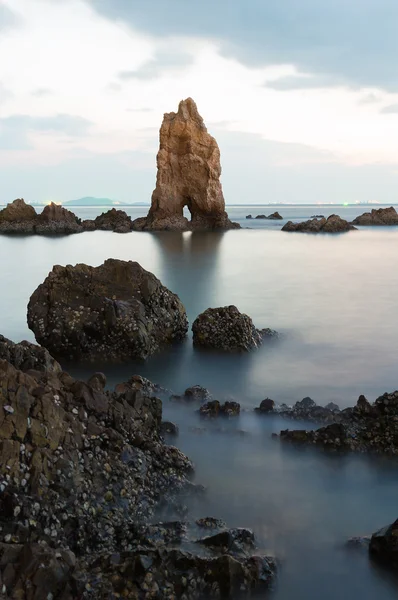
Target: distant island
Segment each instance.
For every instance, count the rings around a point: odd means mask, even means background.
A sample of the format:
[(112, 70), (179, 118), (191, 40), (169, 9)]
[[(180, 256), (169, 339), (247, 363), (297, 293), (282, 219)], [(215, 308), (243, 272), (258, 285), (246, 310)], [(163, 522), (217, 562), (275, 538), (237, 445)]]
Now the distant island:
[(106, 198), (84, 197), (79, 199), (74, 200), (70, 200), (62, 203), (62, 205), (67, 206), (147, 206), (149, 203), (141, 202), (128, 203)]

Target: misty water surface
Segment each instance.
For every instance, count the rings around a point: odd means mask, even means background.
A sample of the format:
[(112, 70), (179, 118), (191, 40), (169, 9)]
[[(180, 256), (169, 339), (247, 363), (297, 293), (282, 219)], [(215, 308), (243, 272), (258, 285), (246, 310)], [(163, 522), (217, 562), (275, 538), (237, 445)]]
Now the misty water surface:
[[(92, 370), (103, 369), (111, 386), (137, 372), (178, 393), (199, 382), (220, 398), (233, 397), (246, 409), (238, 420), (201, 424), (194, 408), (164, 402), (164, 416), (180, 425), (179, 446), (196, 462), (196, 480), (209, 488), (205, 497), (191, 506), (193, 515), (209, 514), (226, 519), (230, 525), (253, 526), (262, 546), (276, 552), (283, 561), (277, 600), (396, 599), (398, 587), (392, 577), (369, 563), (366, 555), (343, 550), (345, 540), (353, 535), (370, 533), (397, 518), (398, 472), (395, 462), (364, 457), (335, 457), (308, 450), (299, 452), (272, 439), (270, 434), (290, 425), (278, 418), (260, 419), (251, 411), (266, 395), (277, 401), (291, 403), (308, 395), (321, 404), (334, 401), (343, 407), (354, 403), (361, 392), (373, 401), (379, 394), (398, 388), (397, 364), (398, 324), (396, 301), (398, 294), (398, 229), (374, 228), (334, 236), (282, 233), (274, 222), (263, 222), (265, 228), (217, 233), (135, 233), (120, 235), (107, 232), (86, 233), (67, 237), (0, 237), (1, 267), (0, 332), (15, 341), (34, 338), (26, 326), (26, 306), (30, 295), (55, 264), (100, 264), (108, 257), (137, 261), (181, 297), (191, 322), (206, 307), (233, 304), (251, 316), (258, 327), (274, 327), (282, 336), (250, 354), (226, 356), (193, 350), (190, 335), (185, 342), (156, 356), (143, 365), (137, 362), (117, 367), (94, 365)], [(89, 369), (70, 365), (71, 372), (86, 378)], [(318, 212), (318, 208), (295, 208), (306, 218)], [(259, 207), (258, 212), (273, 212), (274, 207)], [(256, 214), (257, 207), (238, 209)], [(192, 431), (201, 426), (205, 431)]]

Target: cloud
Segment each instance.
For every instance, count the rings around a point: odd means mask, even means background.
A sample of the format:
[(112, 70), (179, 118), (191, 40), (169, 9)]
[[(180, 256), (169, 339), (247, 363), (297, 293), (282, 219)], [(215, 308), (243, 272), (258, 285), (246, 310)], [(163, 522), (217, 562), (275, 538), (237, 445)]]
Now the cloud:
[(0, 32), (1, 32), (9, 28), (14, 27), (19, 25), (21, 21), (19, 17), (6, 6), (0, 2)]
[(33, 148), (29, 137), (30, 132), (43, 133), (59, 133), (74, 137), (78, 137), (86, 135), (92, 123), (82, 117), (65, 114), (46, 117), (35, 117), (27, 115), (13, 115), (0, 120), (0, 149), (17, 150), (24, 150)]
[(162, 76), (165, 72), (190, 66), (194, 61), (193, 56), (176, 49), (172, 49), (159, 48), (156, 53), (154, 58), (146, 62), (137, 69), (133, 70), (122, 71), (118, 74), (121, 81), (127, 81), (131, 79), (148, 80), (156, 79)]
[(385, 107), (380, 110), (380, 113), (383, 114), (398, 114), (398, 104), (394, 104)]
[(122, 89), (122, 85), (119, 83), (114, 82), (111, 82), (104, 88), (108, 91), (115, 92), (120, 92)]
[(0, 105), (5, 103), (8, 100), (13, 97), (14, 94), (1, 83), (0, 84)]
[(158, 36), (166, 37), (175, 35), (201, 37), (220, 41), (224, 53), (252, 65), (279, 64), (294, 64), (301, 71), (317, 74), (327, 74), (339, 81), (343, 80), (352, 85), (377, 86), (397, 90), (396, 57), (398, 53), (398, 37), (395, 32), (398, 18), (398, 3), (394, 0), (335, 0), (331, 2), (321, 2), (317, 0), (280, 0), (276, 1), (252, 0), (203, 0), (199, 2), (188, 2), (184, 0), (129, 0), (85, 0), (111, 20), (127, 22), (136, 29)]
[(31, 92), (32, 96), (40, 98), (41, 97), (47, 96), (52, 94), (52, 93), (51, 89), (47, 88), (38, 88), (34, 90)]
[(359, 105), (373, 104), (379, 102), (380, 102), (380, 97), (379, 95), (372, 92), (371, 92), (362, 97), (358, 102)]
[(147, 107), (143, 107), (141, 108), (127, 108), (126, 110), (127, 112), (140, 113), (146, 113), (153, 112), (153, 108)]
[[(290, 91), (310, 89), (318, 89), (330, 87), (334, 87), (339, 84), (337, 80), (329, 76), (321, 75), (315, 76), (303, 74), (293, 75), (283, 77), (272, 81), (268, 81), (263, 85), (267, 88), (279, 91)], [(342, 80), (339, 85), (344, 85)]]

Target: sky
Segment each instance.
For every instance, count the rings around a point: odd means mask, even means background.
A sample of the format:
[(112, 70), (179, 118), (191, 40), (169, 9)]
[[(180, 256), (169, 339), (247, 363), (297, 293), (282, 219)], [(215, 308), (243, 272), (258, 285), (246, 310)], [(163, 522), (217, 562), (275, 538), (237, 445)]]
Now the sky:
[(216, 138), (220, 146), (224, 195), (227, 204), (365, 202), (398, 203), (398, 72), (395, 61), (398, 54), (398, 2), (392, 0), (203, 0), (196, 2), (185, 0), (0, 0), (0, 205), (21, 196), (30, 202), (66, 201), (84, 196), (106, 197), (124, 202), (149, 202), (155, 184), (159, 126), (164, 112), (176, 111), (181, 98), (193, 97), (210, 133)]

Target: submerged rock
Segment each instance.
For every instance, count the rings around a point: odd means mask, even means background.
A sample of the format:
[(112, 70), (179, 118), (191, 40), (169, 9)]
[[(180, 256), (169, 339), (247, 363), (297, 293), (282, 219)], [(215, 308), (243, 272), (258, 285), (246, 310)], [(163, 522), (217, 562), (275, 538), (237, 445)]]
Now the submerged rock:
[(208, 418), (215, 418), (219, 416), (230, 417), (239, 416), (240, 412), (240, 404), (236, 402), (231, 401), (227, 401), (222, 404), (216, 400), (212, 400), (202, 405), (199, 410), (201, 417)]
[(370, 554), (383, 564), (389, 567), (392, 567), (398, 570), (398, 519), (390, 525), (383, 528), (373, 534), (370, 541), (369, 550)]
[(260, 330), (256, 329), (251, 319), (248, 315), (241, 313), (235, 306), (231, 305), (226, 307), (210, 308), (199, 315), (195, 320), (192, 326), (194, 345), (198, 347), (228, 351), (248, 351), (253, 348), (260, 346), (265, 336), (277, 336), (276, 332), (269, 329)]
[(355, 218), (352, 222), (353, 225), (368, 226), (394, 226), (398, 225), (398, 214), (393, 206), (388, 208), (372, 209), (371, 212), (367, 212)]
[[(157, 158), (157, 182), (152, 197), (151, 207), (146, 218), (136, 219), (133, 223), (134, 229), (145, 230), (231, 229), (240, 227), (235, 223), (231, 223), (225, 210), (225, 204), (220, 180), (221, 170), (219, 148), (215, 139), (209, 134), (193, 100), (189, 98), (180, 102), (177, 113), (172, 112), (165, 115), (160, 131), (160, 146)], [(191, 213), (191, 223), (184, 217), (183, 210), (186, 205)]]
[[(330, 411), (324, 414), (316, 410), (323, 407), (313, 407), (309, 414), (301, 412), (300, 417), (306, 420), (323, 421), (333, 421), (329, 426), (312, 431), (287, 431), (281, 432), (281, 439), (320, 445), (332, 449), (393, 455), (398, 455), (398, 391), (388, 394), (383, 394), (372, 404), (363, 396), (359, 397), (356, 406), (339, 411)], [(282, 416), (294, 416), (294, 408)]]
[(27, 205), (23, 199), (16, 199), (11, 203), (7, 204), (6, 208), (0, 211), (0, 233), (18, 233), (23, 234), (30, 233), (34, 233), (36, 222), (38, 216), (34, 208), (28, 204)]
[(35, 233), (40, 234), (67, 234), (80, 233), (84, 230), (80, 220), (74, 214), (74, 213), (53, 202), (45, 207), (41, 213), (37, 216), (37, 220), (35, 228)]
[(135, 358), (145, 359), (166, 345), (185, 337), (188, 327), (186, 312), (178, 296), (170, 291), (151, 273), (145, 270), (137, 262), (108, 259), (99, 268), (80, 264), (73, 266), (55, 266), (50, 274), (31, 296), (28, 306), (28, 324), (34, 333), (37, 341), (57, 357), (78, 360), (120, 361)]
[(316, 218), (300, 223), (296, 223), (289, 221), (283, 226), (282, 231), (297, 232), (295, 231), (314, 233), (338, 233), (356, 229), (355, 227), (337, 215), (332, 215), (327, 218), (316, 219)]
[(273, 412), (275, 407), (275, 401), (269, 398), (266, 398), (261, 402), (259, 407), (255, 409), (256, 412), (260, 414), (267, 414)]

